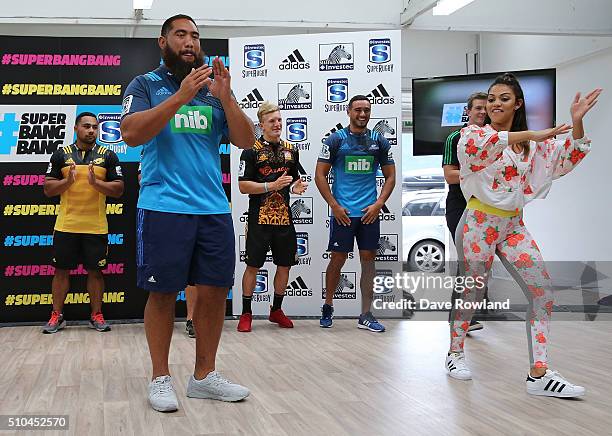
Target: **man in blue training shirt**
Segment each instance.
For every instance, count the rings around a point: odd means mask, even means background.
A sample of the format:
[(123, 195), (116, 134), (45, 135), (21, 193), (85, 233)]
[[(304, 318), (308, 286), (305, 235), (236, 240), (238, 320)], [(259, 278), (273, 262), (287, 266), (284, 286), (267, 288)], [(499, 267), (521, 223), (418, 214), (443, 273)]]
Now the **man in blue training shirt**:
[(241, 148), (250, 148), (255, 141), (252, 123), (240, 109), (231, 92), (229, 72), (217, 57), (212, 66), (204, 65), (197, 24), (188, 15), (176, 15), (164, 21), (158, 41), (164, 63), (154, 71), (136, 77), (125, 90), (121, 128), (123, 139), (130, 147), (143, 144), (141, 185), (137, 214), (137, 269), (138, 286), (150, 292), (143, 317), (153, 370), (152, 381), (149, 385), (149, 403), (157, 411), (173, 411), (178, 409), (178, 402), (171, 383), (168, 360), (177, 291), (189, 284), (196, 285), (198, 294), (193, 320), (196, 332), (196, 358), (194, 374), (188, 379), (187, 396), (237, 402), (250, 394), (248, 388), (226, 381), (215, 369), (215, 359), (224, 320), (226, 295), (233, 282), (235, 260), (233, 224), (227, 199), (223, 189), (218, 146), (222, 135), (228, 136), (231, 142)]
[[(356, 95), (350, 100), (347, 112), (350, 120), (349, 127), (336, 131), (324, 141), (316, 166), (315, 183), (321, 194), (331, 209), (333, 216), (330, 220), (330, 236), (328, 249), (331, 253), (331, 258), (326, 271), (326, 290), (325, 303), (322, 308), (321, 327), (328, 328), (332, 326), (334, 292), (339, 284), (342, 267), (353, 248), (354, 239), (357, 240), (362, 270), (360, 284), (362, 299), (362, 308), (357, 327), (376, 332), (383, 332), (386, 328), (375, 319), (370, 310), (373, 298), (373, 281), (375, 274), (375, 257), (378, 247), (380, 232), (379, 212), (391, 194), (395, 184), (395, 165), (388, 141), (381, 134), (367, 129), (371, 111), (371, 103), (365, 95)], [(376, 175), (379, 165), (385, 178), (385, 182), (377, 198)], [(333, 172), (333, 188), (332, 191), (326, 179), (331, 168)]]

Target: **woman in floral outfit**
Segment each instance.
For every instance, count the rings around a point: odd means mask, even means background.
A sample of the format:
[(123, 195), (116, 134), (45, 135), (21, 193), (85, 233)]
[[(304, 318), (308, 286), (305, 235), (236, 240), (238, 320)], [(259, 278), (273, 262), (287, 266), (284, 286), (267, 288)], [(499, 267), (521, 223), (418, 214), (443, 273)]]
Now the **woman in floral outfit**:
[[(518, 80), (511, 73), (496, 77), (488, 92), (487, 113), (490, 124), (480, 127), (473, 125), (463, 128), (458, 146), (458, 158), (461, 165), (460, 184), (468, 205), (457, 228), (457, 249), (464, 275), (471, 276), (477, 284), (463, 293), (462, 301), (478, 302), (482, 300), (483, 287), (478, 285), (487, 280), (495, 254), (524, 291), (529, 303), (526, 319), (531, 369), (527, 377), (527, 392), (536, 395), (563, 397), (584, 396), (585, 388), (570, 383), (558, 373), (548, 369), (547, 345), (553, 300), (550, 279), (538, 247), (521, 218), (523, 205), (536, 198), (545, 198), (554, 179), (567, 175), (590, 151), (590, 141), (585, 137), (582, 119), (595, 104), (602, 90), (596, 89), (581, 99), (579, 92), (570, 106), (573, 127), (565, 124), (557, 127), (540, 131), (529, 131), (527, 127), (524, 96)], [(455, 307), (452, 314), (450, 350), (446, 359), (447, 373), (454, 378), (464, 380), (472, 379), (464, 357), (464, 341), (474, 309)], [(557, 135), (568, 133), (571, 129), (571, 135), (564, 139), (552, 139)]]

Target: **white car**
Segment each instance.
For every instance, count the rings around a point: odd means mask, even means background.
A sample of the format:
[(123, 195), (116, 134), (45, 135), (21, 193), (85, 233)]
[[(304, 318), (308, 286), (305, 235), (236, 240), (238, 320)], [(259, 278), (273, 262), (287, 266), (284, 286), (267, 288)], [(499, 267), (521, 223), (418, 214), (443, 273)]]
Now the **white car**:
[(410, 270), (431, 273), (443, 272), (445, 263), (445, 236), (446, 232), (445, 207), (446, 196), (444, 189), (430, 189), (423, 191), (403, 191), (402, 202), (403, 253)]

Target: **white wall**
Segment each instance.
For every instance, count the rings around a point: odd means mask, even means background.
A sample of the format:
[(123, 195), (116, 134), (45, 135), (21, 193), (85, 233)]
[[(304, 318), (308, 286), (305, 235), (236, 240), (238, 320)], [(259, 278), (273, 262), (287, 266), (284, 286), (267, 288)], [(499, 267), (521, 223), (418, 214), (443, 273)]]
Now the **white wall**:
[[(538, 242), (547, 261), (575, 260), (584, 261), (612, 261), (612, 207), (610, 190), (612, 186), (610, 178), (612, 157), (612, 146), (609, 133), (612, 116), (612, 48), (604, 49), (606, 45), (611, 46), (610, 41), (600, 40), (587, 41), (580, 39), (542, 40), (536, 37), (522, 37), (497, 35), (493, 37), (482, 36), (482, 72), (530, 68), (543, 68), (557, 66), (557, 123), (569, 122), (569, 105), (576, 91), (587, 92), (596, 87), (605, 88), (598, 104), (585, 118), (585, 129), (592, 142), (592, 150), (589, 156), (570, 174), (554, 183), (547, 199), (534, 201), (525, 208), (526, 223)], [(581, 55), (580, 45), (588, 54), (588, 48), (594, 49), (589, 56), (581, 56), (576, 60), (567, 60), (570, 56)]]
[(477, 48), (477, 34), (466, 32), (453, 32), (423, 31), (407, 29), (402, 29), (402, 89), (411, 89), (411, 79), (415, 78), (448, 75), (466, 74), (466, 53), (474, 53)]

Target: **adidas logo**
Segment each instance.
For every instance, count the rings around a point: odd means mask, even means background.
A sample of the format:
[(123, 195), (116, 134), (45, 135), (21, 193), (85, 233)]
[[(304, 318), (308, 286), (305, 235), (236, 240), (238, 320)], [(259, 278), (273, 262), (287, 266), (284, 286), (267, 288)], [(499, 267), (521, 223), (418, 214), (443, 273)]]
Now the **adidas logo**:
[(166, 95), (172, 95), (172, 94), (167, 88), (163, 87), (161, 87), (156, 93), (157, 96)]
[(301, 276), (299, 276), (289, 284), (286, 289), (286, 296), (299, 297), (311, 297), (313, 294), (311, 289), (307, 285)]
[(257, 88), (254, 88), (248, 95), (239, 102), (239, 106), (243, 109), (258, 108), (264, 101), (264, 99)]
[(395, 98), (390, 96), (382, 83), (380, 83), (377, 87), (372, 90), (367, 96), (371, 104), (395, 104)]
[(340, 123), (338, 123), (327, 133), (325, 135), (322, 139), (322, 143), (323, 142), (332, 134), (339, 130), (341, 130), (345, 127)]
[(147, 281), (150, 283), (157, 283), (154, 277), (155, 276), (150, 276)]
[(336, 247), (340, 246), (339, 245), (338, 242), (334, 242), (333, 246)]
[(310, 69), (310, 64), (307, 62), (305, 60), (301, 54), (298, 49), (296, 49), (288, 55), (286, 59), (283, 60), (279, 66), (279, 70), (299, 70)]

